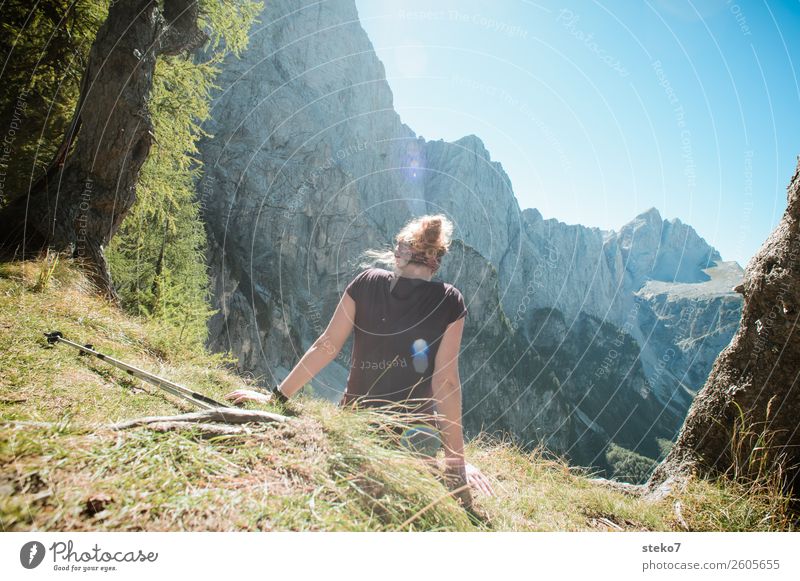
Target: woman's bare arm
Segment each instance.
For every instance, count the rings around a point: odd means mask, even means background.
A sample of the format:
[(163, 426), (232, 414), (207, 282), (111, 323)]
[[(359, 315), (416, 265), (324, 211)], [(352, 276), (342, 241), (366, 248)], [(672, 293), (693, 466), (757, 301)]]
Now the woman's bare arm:
[(337, 356), (353, 329), (356, 310), (355, 301), (348, 293), (344, 293), (326, 329), (316, 340), (279, 386), (280, 391), (286, 396), (290, 397), (307, 383)]
[[(464, 317), (448, 325), (437, 352), (432, 383), (433, 397), (437, 404), (437, 410), (445, 453), (446, 471), (455, 478), (455, 484), (469, 483), (472, 487), (488, 495), (494, 495), (494, 491), (489, 481), (479, 469), (465, 461), (462, 421), (461, 383), (458, 368), (458, 360), (464, 324)], [(462, 493), (461, 497), (468, 505), (471, 501), (471, 495)]]
[[(344, 293), (326, 329), (315, 341), (279, 386), (280, 390), (286, 397), (290, 397), (305, 385), (336, 357), (345, 343), (353, 328), (356, 309), (355, 301), (348, 293)], [(269, 396), (250, 390), (243, 389), (229, 393), (224, 397), (236, 404), (248, 401), (269, 401)]]
[(464, 447), (462, 425), (461, 385), (458, 367), (458, 360), (464, 324), (464, 317), (448, 325), (437, 352), (432, 383), (433, 398), (436, 402), (441, 434), (445, 452), (447, 467), (454, 469), (464, 469)]

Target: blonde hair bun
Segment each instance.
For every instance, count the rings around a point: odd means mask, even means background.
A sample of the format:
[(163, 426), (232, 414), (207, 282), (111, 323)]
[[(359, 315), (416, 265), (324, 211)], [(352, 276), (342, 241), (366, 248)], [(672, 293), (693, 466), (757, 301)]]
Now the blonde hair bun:
[(445, 215), (437, 214), (422, 216), (411, 220), (401, 229), (396, 238), (398, 242), (405, 242), (411, 246), (415, 252), (420, 252), (432, 257), (442, 257), (449, 249), (453, 228), (452, 222)]
[[(406, 223), (396, 236), (395, 239), (398, 246), (402, 243), (408, 246), (406, 251), (413, 255), (423, 254), (426, 258), (423, 262), (430, 264), (435, 272), (438, 267), (440, 260), (449, 251), (453, 229), (453, 224), (447, 217), (441, 214), (433, 214), (415, 218)], [(363, 255), (367, 259), (360, 264), (364, 268), (369, 268), (375, 264), (396, 265), (397, 257), (396, 250), (389, 250), (383, 251), (375, 249), (365, 250)]]

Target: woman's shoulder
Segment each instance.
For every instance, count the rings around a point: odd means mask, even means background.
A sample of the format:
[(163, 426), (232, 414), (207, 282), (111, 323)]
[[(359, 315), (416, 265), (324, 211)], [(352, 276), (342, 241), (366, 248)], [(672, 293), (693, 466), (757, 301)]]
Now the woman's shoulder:
[(385, 269), (377, 267), (370, 267), (360, 272), (356, 277), (358, 279), (365, 279), (372, 280), (389, 278), (391, 276), (391, 272)]
[(446, 282), (442, 282), (442, 287), (445, 294), (449, 296), (459, 297), (463, 297), (463, 295), (459, 289), (454, 285), (450, 283)]
[(448, 317), (448, 323), (454, 322), (456, 320), (465, 316), (467, 312), (467, 309), (464, 297), (460, 290), (450, 283), (445, 283), (445, 296), (449, 303), (450, 314)]
[(346, 287), (345, 291), (356, 300), (362, 291), (360, 289), (365, 289), (373, 288), (376, 282), (387, 278), (391, 274), (383, 269), (373, 267), (363, 270), (352, 279)]

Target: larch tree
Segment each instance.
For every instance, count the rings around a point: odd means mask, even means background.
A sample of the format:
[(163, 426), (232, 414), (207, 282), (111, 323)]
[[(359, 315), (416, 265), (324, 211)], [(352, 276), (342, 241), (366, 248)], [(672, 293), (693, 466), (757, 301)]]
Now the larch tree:
[(59, 148), (47, 169), (25, 195), (15, 197), (0, 211), (1, 242), (6, 252), (25, 255), (48, 248), (67, 253), (84, 264), (100, 291), (112, 298), (117, 299), (104, 251), (136, 200), (137, 179), (153, 142), (153, 124), (148, 108), (157, 56), (190, 53), (203, 45), (207, 37), (198, 24), (199, 8), (196, 0), (164, 0), (162, 7), (156, 0), (118, 0), (110, 5), (107, 18), (99, 30), (90, 50), (75, 112)]

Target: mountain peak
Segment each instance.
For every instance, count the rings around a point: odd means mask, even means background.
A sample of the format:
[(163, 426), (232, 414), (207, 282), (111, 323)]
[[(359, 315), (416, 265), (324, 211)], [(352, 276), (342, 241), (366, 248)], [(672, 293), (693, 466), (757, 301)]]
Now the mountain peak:
[(664, 221), (658, 209), (654, 206), (637, 215), (634, 219), (634, 221), (640, 220), (644, 220), (650, 223), (660, 223)]
[(468, 134), (458, 139), (454, 143), (482, 155), (489, 154), (482, 140), (476, 134)]
[(708, 280), (708, 275), (702, 271), (721, 259), (718, 251), (711, 246), (690, 226), (677, 219), (665, 220), (655, 207), (651, 207), (623, 226), (617, 237), (624, 254), (630, 257), (627, 268), (635, 280), (642, 282), (647, 279), (651, 279), (668, 282), (700, 282)]

